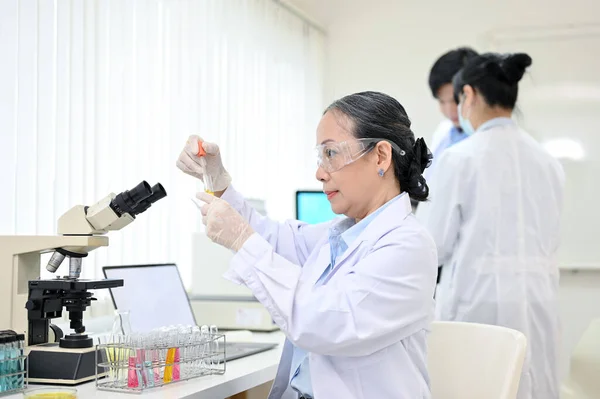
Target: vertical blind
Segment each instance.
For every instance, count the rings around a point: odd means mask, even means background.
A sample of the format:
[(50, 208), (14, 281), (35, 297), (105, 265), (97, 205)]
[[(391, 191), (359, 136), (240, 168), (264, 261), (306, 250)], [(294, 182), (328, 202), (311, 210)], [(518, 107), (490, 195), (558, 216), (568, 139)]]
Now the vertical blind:
[(238, 190), (250, 197), (264, 199), (270, 216), (280, 219), (293, 216), (293, 190), (312, 185), (314, 133), (322, 108), (323, 35), (270, 0), (0, 0), (0, 234), (56, 234), (57, 218), (76, 204), (92, 205), (111, 192), (118, 193), (146, 180), (152, 185), (160, 181), (169, 194), (123, 230), (109, 233), (110, 247), (94, 251), (84, 262), (82, 278), (101, 278), (100, 266), (152, 262), (177, 262), (186, 282), (191, 272), (191, 233), (201, 228), (200, 217), (190, 198), (203, 186), (175, 168), (175, 162), (189, 134), (194, 133), (220, 144), (225, 163)]

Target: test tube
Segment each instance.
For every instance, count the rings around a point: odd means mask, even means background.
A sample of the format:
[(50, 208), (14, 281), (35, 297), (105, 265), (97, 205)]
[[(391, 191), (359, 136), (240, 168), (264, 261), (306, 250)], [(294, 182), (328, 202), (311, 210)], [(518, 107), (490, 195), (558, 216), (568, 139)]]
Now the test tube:
[(5, 335), (3, 341), (3, 354), (2, 356), (3, 360), (2, 364), (3, 369), (2, 374), (3, 374), (2, 381), (3, 391), (10, 391), (14, 389), (13, 382), (14, 364), (13, 356), (14, 358), (13, 349), (14, 343), (16, 339), (15, 335)]
[(203, 180), (206, 192), (214, 196), (214, 187), (212, 177), (207, 172), (207, 164), (205, 156), (207, 155), (203, 147), (203, 142), (198, 140), (198, 150), (197, 157), (200, 157), (199, 162), (203, 169)]
[(143, 381), (147, 387), (154, 387), (154, 377), (152, 363), (152, 336), (151, 334), (147, 334), (143, 336), (142, 341), (143, 353), (142, 351), (143, 359), (143, 366), (142, 371), (144, 375)]
[(23, 356), (24, 354), (25, 338), (25, 334), (17, 334), (17, 348), (18, 352), (17, 353), (19, 358), (17, 363), (18, 367), (18, 372), (22, 374), (17, 375), (17, 388), (22, 389), (24, 386), (24, 360)]
[(10, 339), (10, 349), (9, 358), (14, 360), (9, 361), (9, 373), (14, 375), (9, 377), (10, 386), (12, 390), (18, 389), (18, 380), (19, 375), (17, 374), (18, 370), (18, 365), (19, 361), (18, 356), (18, 343), (17, 336), (13, 335)]
[(142, 335), (137, 333), (132, 335), (132, 341), (135, 349), (136, 369), (137, 376), (139, 383), (140, 387), (147, 387), (146, 375), (143, 371), (144, 354), (143, 345)]
[(192, 351), (191, 356), (193, 357), (193, 361), (191, 367), (191, 373), (197, 375), (202, 371), (200, 366), (201, 364), (200, 357), (201, 359), (202, 339), (200, 327), (196, 326), (192, 326)]
[(205, 187), (205, 191), (209, 194), (214, 195), (214, 187), (212, 177), (207, 173), (207, 169), (206, 160), (203, 156), (200, 160), (200, 161), (204, 169), (203, 178), (204, 183)]
[(190, 342), (192, 330), (190, 326), (179, 326), (178, 345), (178, 352), (176, 355), (176, 357), (180, 355), (179, 360), (180, 373), (180, 377), (185, 378), (189, 375)]
[(165, 333), (165, 340), (168, 347), (166, 355), (166, 359), (165, 368), (163, 379), (164, 383), (169, 383), (173, 381), (173, 365), (175, 357), (175, 350), (172, 333), (169, 328)]
[(138, 377), (138, 373), (136, 365), (136, 356), (135, 345), (131, 335), (126, 337), (125, 344), (126, 357), (128, 362), (128, 369), (127, 386), (130, 388), (138, 388), (140, 383), (140, 379)]
[(160, 342), (158, 334), (160, 334), (156, 331), (151, 332), (152, 357), (152, 361), (154, 366), (153, 373), (154, 371), (154, 384), (160, 384), (161, 377), (160, 376)]
[(211, 348), (211, 366), (217, 367), (216, 366), (218, 365), (218, 361), (219, 343), (217, 337), (218, 333), (218, 329), (216, 325), (212, 325), (210, 326)]
[(120, 384), (125, 382), (125, 378), (128, 379), (129, 369), (127, 374), (127, 378), (125, 375), (125, 368), (128, 368), (129, 359), (126, 350), (126, 336), (121, 334), (114, 334), (112, 337), (113, 344), (110, 349), (112, 356), (112, 360), (111, 362), (115, 372), (116, 383)]
[(6, 354), (6, 347), (7, 337), (5, 336), (0, 336), (0, 392), (4, 392), (6, 390), (5, 387), (5, 379), (4, 375), (7, 374), (5, 370), (6, 368), (5, 356)]
[(180, 337), (184, 335), (179, 331), (176, 330), (174, 333), (175, 335), (173, 339), (175, 348), (174, 350), (173, 369), (173, 381), (179, 381), (181, 376), (180, 361), (181, 357), (180, 350)]
[(209, 359), (206, 358), (210, 355), (209, 338), (210, 338), (209, 329), (208, 325), (202, 325), (200, 331), (201, 329), (201, 339), (203, 343), (202, 348), (201, 363), (201, 367), (203, 370), (208, 369), (209, 365)]

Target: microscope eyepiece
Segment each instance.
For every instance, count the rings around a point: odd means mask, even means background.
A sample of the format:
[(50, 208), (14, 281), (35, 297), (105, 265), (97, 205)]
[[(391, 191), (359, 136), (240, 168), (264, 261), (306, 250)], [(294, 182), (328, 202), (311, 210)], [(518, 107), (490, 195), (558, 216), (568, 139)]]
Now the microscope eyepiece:
[(152, 187), (145, 181), (143, 181), (131, 190), (127, 190), (119, 194), (111, 201), (110, 206), (120, 218), (123, 213), (128, 213), (134, 217), (137, 213), (133, 210), (140, 202), (152, 195)]
[(161, 199), (167, 196), (167, 194), (165, 190), (161, 184), (158, 183), (152, 187), (152, 194), (148, 197), (140, 202), (138, 204), (133, 211), (136, 215), (145, 212), (152, 204)]

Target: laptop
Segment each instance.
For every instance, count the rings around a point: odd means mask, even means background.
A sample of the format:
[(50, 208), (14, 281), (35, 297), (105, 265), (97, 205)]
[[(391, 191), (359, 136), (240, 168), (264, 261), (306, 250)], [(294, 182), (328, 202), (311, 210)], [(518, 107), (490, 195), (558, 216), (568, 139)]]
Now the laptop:
[[(196, 325), (196, 320), (176, 264), (148, 264), (146, 265), (112, 266), (106, 266), (102, 268), (105, 278), (118, 279), (124, 279), (124, 286), (110, 289), (111, 298), (116, 309), (130, 310), (130, 322), (132, 330), (136, 332), (148, 332), (156, 328), (171, 325)], [(266, 343), (248, 343), (226, 342), (225, 349), (225, 361), (230, 361), (265, 351), (274, 348), (278, 344)]]

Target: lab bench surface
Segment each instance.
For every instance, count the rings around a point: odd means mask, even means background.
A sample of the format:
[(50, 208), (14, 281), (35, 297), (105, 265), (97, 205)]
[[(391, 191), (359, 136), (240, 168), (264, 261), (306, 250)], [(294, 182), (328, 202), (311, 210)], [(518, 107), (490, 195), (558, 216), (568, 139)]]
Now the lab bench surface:
[[(102, 399), (150, 398), (173, 399), (185, 398), (194, 399), (220, 399), (229, 397), (248, 390), (273, 380), (275, 377), (285, 338), (281, 331), (270, 333), (252, 333), (252, 342), (279, 343), (277, 347), (268, 351), (228, 362), (226, 366), (226, 372), (222, 375), (213, 375), (180, 382), (167, 386), (149, 389), (140, 395), (97, 390), (94, 381), (76, 386), (79, 399), (95, 398)], [(3, 399), (22, 399), (22, 393), (3, 397)], [(46, 387), (41, 385), (30, 385), (30, 389)]]

